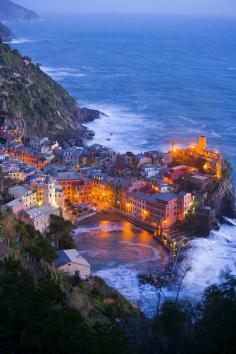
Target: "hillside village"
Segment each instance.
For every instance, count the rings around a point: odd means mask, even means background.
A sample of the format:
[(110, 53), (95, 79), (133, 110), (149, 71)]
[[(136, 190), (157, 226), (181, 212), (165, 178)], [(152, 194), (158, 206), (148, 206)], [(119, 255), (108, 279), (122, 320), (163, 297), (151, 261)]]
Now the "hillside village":
[(169, 152), (152, 151), (136, 154), (129, 152), (122, 154), (99, 144), (83, 147), (76, 146), (68, 148), (60, 147), (57, 141), (51, 141), (46, 137), (34, 136), (28, 137), (19, 129), (3, 125), (0, 129), (1, 144), (0, 154), (2, 174), (1, 181), (2, 203), (2, 210), (10, 210), (20, 220), (32, 225), (42, 233), (47, 231), (51, 214), (59, 215), (75, 223), (102, 210), (115, 210), (131, 221), (154, 232), (161, 239), (170, 230), (184, 223), (190, 217), (197, 214), (208, 225), (215, 211), (203, 201), (207, 199), (206, 191), (226, 176), (225, 161), (217, 151), (210, 151), (207, 147), (207, 137), (201, 136), (197, 145), (192, 145), (187, 148), (180, 148), (173, 142)]

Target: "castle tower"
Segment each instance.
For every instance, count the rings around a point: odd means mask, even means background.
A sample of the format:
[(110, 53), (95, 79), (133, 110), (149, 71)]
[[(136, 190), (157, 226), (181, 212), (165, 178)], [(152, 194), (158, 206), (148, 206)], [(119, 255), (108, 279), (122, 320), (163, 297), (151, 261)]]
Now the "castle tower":
[(198, 147), (199, 151), (202, 151), (200, 152), (206, 151), (207, 147), (207, 140), (206, 136), (199, 136), (199, 142)]

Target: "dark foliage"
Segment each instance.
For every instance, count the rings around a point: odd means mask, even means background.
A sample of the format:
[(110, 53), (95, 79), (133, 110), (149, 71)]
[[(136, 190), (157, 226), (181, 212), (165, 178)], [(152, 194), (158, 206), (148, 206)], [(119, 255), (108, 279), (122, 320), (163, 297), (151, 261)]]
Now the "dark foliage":
[(155, 338), (152, 353), (170, 354), (231, 354), (235, 353), (236, 343), (236, 291), (235, 293), (236, 282), (235, 278), (226, 272), (223, 276), (221, 285), (214, 285), (206, 289), (201, 303), (194, 306), (188, 303), (179, 304), (168, 302), (163, 305), (161, 314), (156, 321), (154, 333)]
[(49, 232), (48, 235), (50, 239), (54, 242), (57, 248), (57, 249), (61, 250), (66, 249), (70, 249), (75, 248), (75, 246), (73, 238), (71, 234), (73, 227), (72, 223), (69, 221), (65, 221), (62, 217), (54, 215), (51, 215), (50, 220)]
[(0, 263), (0, 351), (2, 354), (17, 353), (49, 353), (51, 354), (56, 353), (107, 354), (116, 354), (128, 353), (124, 339), (122, 334), (118, 327), (111, 325), (99, 325), (88, 326), (78, 311), (70, 308), (66, 303), (66, 296), (53, 280), (47, 277), (43, 277), (36, 281), (28, 269), (25, 269), (19, 261), (13, 258), (9, 258)]

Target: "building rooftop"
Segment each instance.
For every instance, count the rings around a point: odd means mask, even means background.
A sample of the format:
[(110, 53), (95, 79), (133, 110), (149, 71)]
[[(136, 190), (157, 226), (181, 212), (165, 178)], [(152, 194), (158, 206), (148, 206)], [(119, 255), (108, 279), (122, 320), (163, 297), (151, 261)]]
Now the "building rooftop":
[(9, 193), (11, 194), (18, 195), (16, 196), (21, 197), (27, 194), (30, 190), (31, 189), (27, 186), (15, 186), (10, 188), (9, 189)]
[(34, 220), (38, 218), (44, 216), (42, 215), (54, 214), (57, 209), (52, 207), (49, 205), (42, 205), (44, 206), (34, 208), (26, 211), (26, 214), (31, 218), (29, 219)]
[(196, 174), (189, 177), (200, 181), (205, 181), (209, 179), (209, 176), (208, 175), (204, 175)]
[(10, 208), (18, 207), (18, 206), (22, 205), (22, 201), (18, 198), (16, 199), (15, 199), (12, 201), (6, 204), (5, 203), (5, 207)]
[(179, 165), (177, 166), (171, 167), (171, 170), (185, 169), (188, 169), (189, 167), (185, 165)]
[(159, 193), (161, 192), (151, 194), (143, 193), (139, 191), (135, 191), (130, 194), (132, 194), (136, 197), (149, 202), (154, 203), (158, 201), (168, 202), (176, 198), (178, 196), (173, 192)]
[(67, 250), (57, 251), (57, 258), (53, 263), (53, 264), (56, 268), (60, 267), (69, 263), (74, 263), (85, 266), (89, 266), (90, 268), (90, 265), (86, 259), (82, 257), (76, 249), (71, 249)]
[(71, 171), (72, 172), (60, 172), (55, 175), (55, 178), (58, 180), (80, 180), (84, 178), (79, 174), (75, 172)]

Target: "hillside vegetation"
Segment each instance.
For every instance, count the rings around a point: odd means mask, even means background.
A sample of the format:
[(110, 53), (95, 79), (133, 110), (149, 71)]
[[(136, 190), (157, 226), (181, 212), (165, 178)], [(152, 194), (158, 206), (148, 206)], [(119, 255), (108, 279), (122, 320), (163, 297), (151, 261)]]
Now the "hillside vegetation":
[(87, 280), (82, 280), (78, 277), (70, 278), (58, 272), (50, 265), (55, 257), (55, 251), (48, 238), (44, 237), (32, 227), (19, 222), (10, 214), (4, 214), (0, 219), (1, 231), (0, 256), (0, 353), (49, 353), (114, 354), (130, 354), (127, 338), (119, 323), (128, 321), (132, 317), (138, 318), (138, 313), (117, 291), (107, 286), (100, 278), (92, 277)]
[(89, 134), (86, 128), (81, 125), (81, 122), (98, 118), (100, 113), (96, 111), (85, 108), (80, 108), (77, 102), (67, 93), (65, 89), (43, 72), (38, 65), (33, 64), (29, 58), (23, 58), (16, 49), (12, 49), (6, 44), (0, 43), (0, 85), (1, 101), (5, 100), (6, 103), (0, 112), (1, 115), (6, 117), (6, 122), (10, 123), (23, 129), (27, 135), (42, 135), (56, 138), (61, 142), (65, 144), (80, 144), (84, 137)]

